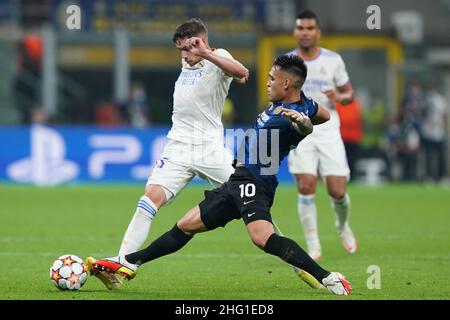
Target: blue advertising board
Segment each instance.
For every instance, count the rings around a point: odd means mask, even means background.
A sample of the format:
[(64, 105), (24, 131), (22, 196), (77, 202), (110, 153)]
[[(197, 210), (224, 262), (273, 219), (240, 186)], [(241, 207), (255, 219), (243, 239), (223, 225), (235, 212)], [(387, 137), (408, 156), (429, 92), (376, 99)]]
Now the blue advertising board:
[[(114, 183), (145, 183), (154, 165), (159, 159), (167, 140), (168, 127), (137, 129), (127, 127), (121, 128), (106, 128), (86, 126), (61, 126), (51, 127), (39, 125), (28, 127), (0, 127), (0, 182), (22, 183), (43, 186), (48, 186), (71, 183), (91, 183), (95, 182)], [(286, 160), (280, 167), (278, 177), (281, 182), (293, 182), (292, 178), (287, 169)]]

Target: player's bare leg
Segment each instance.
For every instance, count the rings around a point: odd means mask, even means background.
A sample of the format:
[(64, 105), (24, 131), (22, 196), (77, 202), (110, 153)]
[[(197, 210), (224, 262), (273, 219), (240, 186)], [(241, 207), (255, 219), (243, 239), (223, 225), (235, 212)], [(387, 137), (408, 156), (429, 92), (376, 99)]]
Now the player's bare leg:
[(136, 252), (126, 255), (125, 258), (127, 262), (138, 266), (150, 261), (177, 251), (183, 247), (197, 233), (207, 231), (207, 229), (203, 223), (200, 216), (200, 207), (197, 205), (186, 213), (177, 223), (173, 228), (151, 243), (148, 247)]
[(208, 230), (201, 219), (200, 210), (199, 206), (197, 205), (191, 209), (177, 222), (177, 226), (185, 233), (190, 236), (194, 236), (197, 233), (208, 231)]
[(333, 272), (329, 272), (316, 263), (297, 243), (290, 239), (279, 235), (274, 232), (274, 228), (271, 222), (264, 220), (251, 221), (247, 226), (247, 230), (251, 239), (255, 245), (262, 249), (267, 253), (277, 256), (286, 262), (299, 268), (306, 271), (319, 281), (332, 293), (338, 295), (349, 295), (351, 290), (350, 283), (339, 273)]
[(321, 247), (318, 233), (317, 212), (315, 201), (315, 196), (317, 181), (317, 176), (310, 174), (295, 174), (294, 176), (296, 180), (298, 189), (298, 213), (303, 229), (308, 249), (308, 254), (315, 260), (319, 260), (321, 256)]
[(328, 193), (331, 198), (332, 207), (335, 213), (336, 217), (335, 225), (344, 247), (347, 252), (352, 254), (356, 252), (357, 248), (357, 241), (349, 225), (350, 209), (350, 198), (347, 192), (346, 193), (347, 180), (345, 176), (327, 176), (326, 181)]

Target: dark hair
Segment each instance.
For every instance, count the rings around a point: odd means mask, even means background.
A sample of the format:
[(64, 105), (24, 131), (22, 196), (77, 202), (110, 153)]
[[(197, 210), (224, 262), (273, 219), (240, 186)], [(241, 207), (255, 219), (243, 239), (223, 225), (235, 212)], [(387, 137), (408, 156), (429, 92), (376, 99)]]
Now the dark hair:
[(303, 84), (307, 76), (307, 68), (303, 60), (299, 57), (295, 55), (284, 55), (277, 57), (272, 66), (279, 66), (280, 70), (286, 71), (286, 72), (290, 73), (299, 78), (299, 83), (294, 83), (294, 86), (300, 88)]
[(309, 10), (305, 10), (297, 15), (296, 19), (314, 19), (316, 22), (317, 26), (319, 26), (319, 20), (317, 15), (313, 12)]
[(202, 34), (203, 34), (207, 35), (208, 33), (207, 29), (204, 23), (198, 18), (193, 18), (186, 21), (177, 27), (177, 28), (173, 36), (173, 41), (174, 43), (179, 39), (189, 38), (195, 36)]

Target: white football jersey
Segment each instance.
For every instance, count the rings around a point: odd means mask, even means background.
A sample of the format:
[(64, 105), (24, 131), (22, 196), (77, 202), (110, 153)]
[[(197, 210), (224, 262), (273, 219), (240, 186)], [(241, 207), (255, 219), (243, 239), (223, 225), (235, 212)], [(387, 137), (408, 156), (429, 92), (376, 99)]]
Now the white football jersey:
[[(181, 72), (175, 84), (175, 88), (173, 96), (173, 102), (172, 127), (168, 134), (168, 138), (187, 143), (196, 144), (200, 144), (219, 139), (223, 140), (223, 125), (221, 120), (224, 103), (231, 83), (233, 78), (227, 75), (218, 67), (210, 61), (204, 59), (197, 64), (191, 67), (183, 60)], [(233, 59), (230, 53), (223, 49), (216, 49), (213, 54)]]
[[(325, 133), (325, 131), (339, 130), (340, 124), (339, 117), (334, 105), (332, 105), (327, 97), (323, 92), (324, 90), (331, 89), (336, 90), (337, 87), (341, 87), (349, 82), (349, 77), (344, 64), (343, 60), (339, 54), (333, 51), (324, 48), (320, 48), (320, 53), (314, 60), (304, 61), (307, 67), (307, 77), (302, 89), (306, 96), (310, 97), (325, 107), (330, 111), (331, 116), (330, 120), (314, 128), (313, 136), (316, 132), (316, 136), (320, 132)], [(299, 56), (299, 49), (296, 49), (288, 53), (288, 55), (295, 55)]]

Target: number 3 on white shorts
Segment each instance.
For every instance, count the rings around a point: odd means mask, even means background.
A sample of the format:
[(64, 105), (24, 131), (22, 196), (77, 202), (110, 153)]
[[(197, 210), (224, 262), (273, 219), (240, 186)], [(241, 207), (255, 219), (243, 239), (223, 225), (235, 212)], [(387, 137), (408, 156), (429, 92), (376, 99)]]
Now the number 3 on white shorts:
[(251, 183), (247, 183), (249, 184), (243, 184), (239, 185), (240, 191), (240, 197), (243, 198), (244, 196), (247, 197), (252, 197), (255, 195), (256, 189), (255, 185)]

